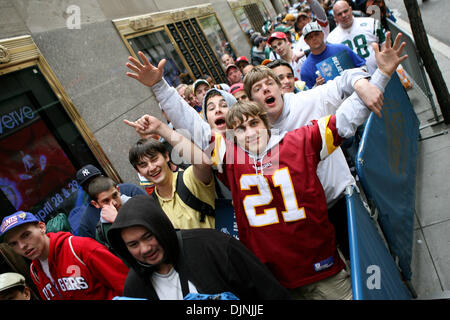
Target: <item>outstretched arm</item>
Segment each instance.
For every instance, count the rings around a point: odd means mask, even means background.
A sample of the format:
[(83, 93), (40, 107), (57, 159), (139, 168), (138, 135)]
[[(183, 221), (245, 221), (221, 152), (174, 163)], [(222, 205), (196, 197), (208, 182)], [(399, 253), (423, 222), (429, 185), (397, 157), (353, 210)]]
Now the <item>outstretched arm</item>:
[[(406, 44), (405, 42), (401, 43), (402, 33), (398, 34), (393, 44), (390, 42), (391, 34), (389, 31), (386, 35), (386, 41), (381, 51), (379, 49), (377, 44), (372, 44), (374, 49), (378, 68), (375, 72), (372, 78), (383, 78), (384, 86), (379, 88), (383, 91), (388, 82), (400, 63), (407, 59), (407, 55), (401, 55)], [(354, 94), (344, 102), (340, 108), (336, 112), (336, 125), (340, 136), (346, 138), (353, 136), (358, 126), (362, 124), (366, 120), (370, 113), (370, 112), (362, 103), (358, 96)], [(377, 110), (373, 111), (378, 117), (381, 117), (381, 109), (382, 105), (378, 106)]]
[(194, 143), (203, 149), (207, 147), (211, 138), (211, 130), (209, 126), (198, 114), (178, 93), (175, 88), (169, 86), (163, 78), (163, 73), (166, 60), (162, 59), (156, 67), (151, 64), (142, 51), (137, 52), (141, 61), (130, 56), (126, 65), (132, 72), (127, 72), (126, 75), (137, 80), (144, 85), (152, 88), (156, 98), (175, 129), (186, 129), (191, 136)]
[(185, 137), (172, 129), (155, 117), (149, 115), (145, 115), (137, 121), (133, 122), (124, 119), (124, 123), (134, 128), (140, 135), (157, 134), (164, 138), (169, 144), (173, 146), (173, 150), (177, 152), (186, 160), (192, 163), (194, 175), (198, 179), (205, 184), (209, 184), (212, 179), (211, 161), (208, 156), (198, 147)]
[[(322, 118), (317, 121), (317, 125), (311, 128), (320, 134), (320, 140), (316, 140), (316, 146), (321, 160), (327, 157), (338, 148), (344, 138), (348, 138), (354, 135), (358, 127), (367, 119), (370, 114), (370, 110), (364, 105), (355, 92), (352, 96), (345, 100), (341, 107), (336, 111), (336, 115), (327, 116)], [(387, 83), (399, 64), (407, 58), (407, 55), (401, 56), (405, 43), (400, 44), (401, 34), (397, 36), (392, 47), (390, 43), (390, 33), (388, 33), (386, 44), (380, 52), (378, 48), (374, 48), (376, 56), (378, 67), (373, 76), (383, 78), (382, 82)], [(381, 106), (376, 114), (381, 118)], [(384, 91), (384, 85), (379, 89)]]

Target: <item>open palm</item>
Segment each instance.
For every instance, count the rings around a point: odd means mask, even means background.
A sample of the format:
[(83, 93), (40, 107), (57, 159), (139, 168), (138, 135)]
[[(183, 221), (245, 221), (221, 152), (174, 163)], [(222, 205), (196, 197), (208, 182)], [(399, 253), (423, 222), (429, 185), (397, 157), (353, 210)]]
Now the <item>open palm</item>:
[(382, 46), (382, 50), (380, 51), (377, 44), (373, 43), (372, 46), (375, 52), (376, 60), (378, 68), (383, 72), (390, 76), (394, 73), (400, 63), (407, 59), (408, 55), (401, 55), (406, 44), (405, 42), (400, 43), (402, 35), (401, 32), (397, 35), (393, 44), (391, 44), (391, 32), (387, 32), (385, 44)]
[[(148, 60), (143, 52), (139, 51), (138, 55), (141, 61), (138, 60), (131, 56), (127, 59), (130, 61), (126, 63), (126, 67), (134, 72), (127, 72), (126, 75), (137, 80), (143, 84), (150, 87), (152, 86), (161, 80), (163, 76), (164, 66), (167, 60), (163, 59), (159, 62), (157, 67), (153, 66)], [(140, 62), (143, 61), (143, 63)]]

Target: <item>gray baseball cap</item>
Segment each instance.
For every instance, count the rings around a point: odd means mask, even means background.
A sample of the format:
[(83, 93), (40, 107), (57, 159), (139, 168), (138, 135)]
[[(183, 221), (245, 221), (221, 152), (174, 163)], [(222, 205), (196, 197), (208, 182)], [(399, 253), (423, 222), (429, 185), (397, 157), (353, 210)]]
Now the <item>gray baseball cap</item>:
[(309, 34), (313, 32), (320, 31), (318, 32), (323, 32), (323, 31), (320, 25), (316, 22), (311, 22), (304, 26), (304, 27), (302, 32), (304, 37), (305, 37)]

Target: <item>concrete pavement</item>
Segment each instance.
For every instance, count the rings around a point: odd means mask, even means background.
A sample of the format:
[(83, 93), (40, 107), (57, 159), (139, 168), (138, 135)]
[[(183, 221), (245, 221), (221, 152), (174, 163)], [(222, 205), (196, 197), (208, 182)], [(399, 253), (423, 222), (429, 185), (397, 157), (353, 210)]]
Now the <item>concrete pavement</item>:
[[(446, 134), (450, 126), (441, 122), (436, 125), (426, 126), (436, 121), (429, 100), (417, 86), (407, 92), (422, 126), (421, 135), (424, 140), (419, 141), (416, 183), (416, 207), (412, 264), (412, 277), (411, 281), (419, 299), (450, 298), (450, 184), (448, 180), (450, 176), (450, 168), (448, 159), (450, 158), (450, 135)], [(429, 37), (429, 42), (447, 85), (450, 86), (450, 48), (444, 43), (434, 37)], [(406, 30), (410, 30), (408, 22), (400, 18), (397, 24)], [(439, 106), (434, 98), (440, 122), (442, 118)], [(431, 82), (429, 83), (432, 90)]]

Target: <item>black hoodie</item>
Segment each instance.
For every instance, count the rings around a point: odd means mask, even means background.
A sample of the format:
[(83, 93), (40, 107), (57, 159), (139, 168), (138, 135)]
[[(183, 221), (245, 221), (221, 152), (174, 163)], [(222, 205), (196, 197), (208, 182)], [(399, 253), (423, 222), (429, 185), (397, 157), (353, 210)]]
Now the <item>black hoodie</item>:
[(289, 293), (279, 283), (265, 266), (243, 245), (237, 240), (232, 237), (214, 229), (199, 229), (181, 230), (181, 234), (183, 250), (183, 258), (179, 258), (179, 249), (177, 233), (169, 219), (162, 210), (158, 203), (146, 195), (138, 195), (128, 200), (121, 208), (115, 221), (108, 232), (111, 245), (118, 254), (130, 268), (124, 288), (123, 296), (152, 299), (159, 299), (151, 283), (151, 275), (155, 271), (154, 267), (141, 264), (130, 254), (121, 237), (121, 230), (125, 228), (138, 225), (143, 226), (153, 233), (164, 250), (164, 262), (173, 265), (178, 273), (183, 265), (184, 274), (200, 293), (209, 294), (216, 294), (224, 292), (231, 292), (241, 299), (289, 299)]

